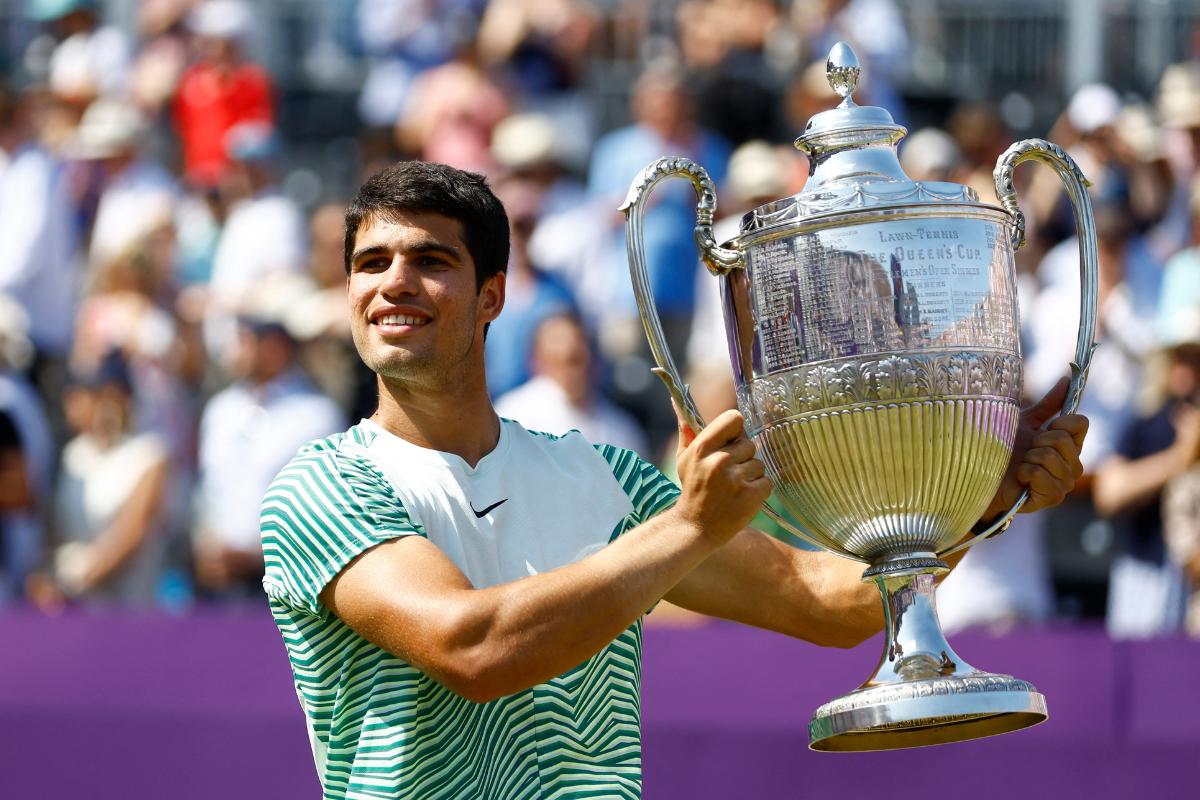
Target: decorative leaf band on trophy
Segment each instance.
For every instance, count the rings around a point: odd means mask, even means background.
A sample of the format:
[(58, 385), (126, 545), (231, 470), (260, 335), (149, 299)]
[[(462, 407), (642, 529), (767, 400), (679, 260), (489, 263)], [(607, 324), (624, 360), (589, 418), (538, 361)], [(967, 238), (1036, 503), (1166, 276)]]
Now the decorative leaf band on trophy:
[(819, 750), (878, 750), (949, 742), (1017, 730), (1046, 719), (1045, 699), (1028, 682), (975, 669), (955, 653), (941, 632), (935, 607), (934, 576), (947, 569), (944, 557), (1005, 528), (1028, 494), (985, 530), (968, 536), (994, 496), (1011, 457), (1020, 411), (1021, 369), (1014, 250), (1023, 243), (1023, 224), (1013, 188), (1012, 171), (1021, 161), (1038, 160), (1056, 169), (1073, 204), (1081, 254), (1080, 325), (1064, 413), (1076, 410), (1094, 347), (1098, 277), (1095, 231), (1085, 178), (1063, 149), (1038, 139), (1019, 142), (1000, 158), (994, 175), (1002, 207), (981, 203), (974, 191), (955, 183), (911, 181), (900, 167), (895, 148), (906, 132), (883, 108), (857, 106), (851, 98), (861, 70), (852, 49), (840, 42), (830, 52), (826, 74), (843, 103), (813, 117), (796, 144), (810, 159), (810, 176), (800, 194), (768, 203), (743, 216), (739, 236), (720, 246), (712, 238), (716, 191), (704, 167), (681, 157), (661, 158), (638, 174), (623, 205), (633, 289), (658, 373), (694, 428), (704, 424), (671, 357), (650, 290), (641, 228), (646, 200), (657, 183), (672, 176), (689, 179), (699, 197), (695, 237), (700, 257), (719, 282), (738, 404), (786, 515), (763, 509), (784, 527), (816, 546), (867, 564), (863, 579), (876, 583), (884, 604), (886, 648), (874, 675), (857, 689), (818, 708), (810, 725), (810, 747)]
[(973, 351), (894, 354), (873, 360), (852, 360), (807, 364), (785, 373), (766, 377), (738, 388), (739, 406), (748, 410), (747, 427), (752, 436), (775, 424), (792, 420), (806, 414), (847, 409), (860, 404), (925, 400), (929, 398), (952, 399), (995, 398), (1015, 404), (1019, 399), (1021, 376), (1021, 358), (1009, 353), (992, 353)]

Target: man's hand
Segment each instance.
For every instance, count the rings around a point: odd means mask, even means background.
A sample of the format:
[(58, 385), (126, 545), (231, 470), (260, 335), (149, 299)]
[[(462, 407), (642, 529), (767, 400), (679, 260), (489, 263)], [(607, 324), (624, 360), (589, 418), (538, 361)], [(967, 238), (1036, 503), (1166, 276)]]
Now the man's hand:
[(771, 493), (771, 482), (765, 475), (765, 466), (755, 456), (756, 446), (745, 434), (743, 417), (737, 410), (729, 410), (719, 416), (699, 434), (694, 433), (680, 417), (679, 436), (680, 448), (677, 454), (677, 463), (682, 494), (675, 507), (676, 515), (693, 524), (719, 544), (723, 544), (748, 525)]
[(1021, 510), (1023, 514), (1058, 505), (1073, 488), (1083, 471), (1079, 456), (1088, 427), (1088, 418), (1077, 414), (1065, 415), (1056, 419), (1043, 431), (1042, 426), (1061, 409), (1067, 393), (1068, 380), (1064, 377), (1036, 404), (1022, 412), (1009, 465), (998, 491), (981, 519), (991, 520), (1010, 509), (1025, 489), (1029, 489), (1029, 499)]

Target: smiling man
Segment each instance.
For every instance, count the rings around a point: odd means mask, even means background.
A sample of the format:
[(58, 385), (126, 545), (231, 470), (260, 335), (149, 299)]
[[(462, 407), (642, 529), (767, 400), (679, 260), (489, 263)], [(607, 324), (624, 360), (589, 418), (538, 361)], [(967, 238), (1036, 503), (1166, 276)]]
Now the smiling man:
[[(354, 341), (364, 362), (378, 374), (379, 410), (348, 431), (307, 445), (278, 476), (264, 500), (261, 520), (268, 596), (287, 648), (325, 797), (507, 800), (511, 798), (635, 798), (640, 796), (639, 686), (642, 615), (663, 597), (686, 607), (831, 646), (852, 646), (882, 626), (878, 594), (859, 580), (860, 565), (826, 554), (795, 550), (746, 527), (771, 489), (737, 412), (727, 412), (680, 448), (678, 487), (630, 451), (588, 443), (577, 433), (553, 438), (497, 417), (487, 396), (483, 352), (486, 327), (503, 309), (509, 230), (503, 209), (481, 177), (436, 164), (404, 163), (368, 179), (346, 215), (346, 268)], [(994, 509), (1028, 485), (1032, 510), (1060, 501), (1080, 472), (1078, 454), (1087, 420), (1070, 415), (1035, 433), (1062, 398), (1061, 390), (1027, 413), (1022, 440)]]

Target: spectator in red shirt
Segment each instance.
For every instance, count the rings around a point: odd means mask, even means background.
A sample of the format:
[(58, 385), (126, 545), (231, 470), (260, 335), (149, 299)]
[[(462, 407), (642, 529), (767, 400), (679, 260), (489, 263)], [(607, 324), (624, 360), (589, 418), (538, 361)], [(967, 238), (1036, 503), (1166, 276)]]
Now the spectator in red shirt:
[(228, 163), (224, 145), (227, 132), (236, 125), (247, 122), (273, 123), (271, 79), (261, 67), (243, 60), (241, 40), (248, 33), (251, 20), (249, 8), (238, 0), (206, 0), (189, 15), (188, 25), (195, 37), (196, 62), (186, 70), (180, 82), (174, 103), (174, 120), (183, 148), (184, 168), (187, 179), (197, 186), (211, 187), (217, 183)]

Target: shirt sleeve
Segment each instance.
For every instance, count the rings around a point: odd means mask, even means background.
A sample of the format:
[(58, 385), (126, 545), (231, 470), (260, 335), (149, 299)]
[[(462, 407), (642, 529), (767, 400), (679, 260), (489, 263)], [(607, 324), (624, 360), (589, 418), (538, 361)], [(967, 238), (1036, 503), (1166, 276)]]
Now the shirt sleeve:
[[(614, 476), (634, 506), (625, 529), (641, 524), (674, 505), (680, 494), (680, 488), (662, 473), (657, 467), (641, 458), (632, 451), (610, 445), (595, 445), (596, 449), (608, 463)], [(617, 530), (612, 538), (616, 538), (625, 530)]]
[(426, 534), (411, 518), (390, 483), (367, 458), (332, 449), (303, 450), (283, 469), (270, 486), (261, 507), (260, 526), (265, 565), (263, 585), (268, 596), (300, 612), (317, 617), (325, 613), (318, 594), (355, 557), (378, 544), (402, 536)]

